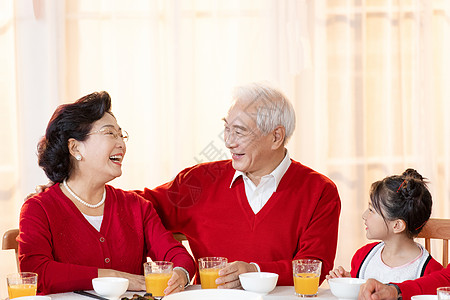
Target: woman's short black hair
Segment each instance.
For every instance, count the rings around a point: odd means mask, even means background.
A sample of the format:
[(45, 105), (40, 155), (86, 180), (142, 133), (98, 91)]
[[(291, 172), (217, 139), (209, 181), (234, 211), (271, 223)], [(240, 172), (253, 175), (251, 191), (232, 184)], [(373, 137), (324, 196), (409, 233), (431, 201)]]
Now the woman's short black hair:
[(377, 181), (372, 184), (370, 195), (371, 201), (374, 208), (385, 220), (390, 220), (401, 219), (407, 224), (406, 232), (409, 237), (414, 237), (418, 235), (430, 217), (432, 208), (432, 197), (422, 176), (415, 169), (408, 169), (401, 175), (389, 176), (380, 181)]
[(102, 118), (104, 114), (111, 111), (111, 98), (107, 92), (103, 91), (101, 92), (94, 92), (79, 99), (73, 103), (61, 105), (56, 109), (48, 124), (45, 135), (38, 144), (38, 165), (42, 168), (49, 179), (54, 182), (61, 182), (70, 175), (72, 168), (70, 154), (68, 146), (68, 140), (72, 138), (79, 141), (84, 141), (91, 130), (94, 122)]

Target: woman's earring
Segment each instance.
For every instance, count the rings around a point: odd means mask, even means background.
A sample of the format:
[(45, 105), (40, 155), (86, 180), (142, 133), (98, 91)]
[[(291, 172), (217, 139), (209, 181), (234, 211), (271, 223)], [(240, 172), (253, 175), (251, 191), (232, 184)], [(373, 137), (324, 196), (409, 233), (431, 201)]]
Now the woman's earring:
[(79, 154), (78, 153), (75, 157), (77, 161), (80, 161), (82, 158), (83, 157)]

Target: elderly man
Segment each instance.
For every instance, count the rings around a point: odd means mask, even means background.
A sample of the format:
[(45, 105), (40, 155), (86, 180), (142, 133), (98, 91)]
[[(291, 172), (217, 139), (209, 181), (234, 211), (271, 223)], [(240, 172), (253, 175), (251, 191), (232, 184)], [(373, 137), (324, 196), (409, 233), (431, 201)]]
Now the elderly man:
[(293, 133), (295, 125), (295, 115), (292, 105), (282, 93), (264, 84), (251, 84), (236, 88), (232, 105), (224, 119), (224, 135), (226, 146), (231, 152), (231, 160), (219, 161), (201, 164), (185, 169), (170, 182), (151, 190), (137, 191), (143, 197), (152, 201), (168, 231), (184, 233), (188, 238), (191, 249), (195, 257), (222, 256), (233, 262), (221, 271), (217, 284), (222, 284), (221, 288), (233, 288), (240, 285), (238, 275), (247, 272), (265, 271), (279, 273), (278, 285), (293, 285), (292, 259), (309, 258), (320, 259), (323, 263), (321, 282), (333, 265), (336, 250), (340, 209), (340, 200), (335, 184), (325, 176), (291, 159), (285, 145)]
[(365, 284), (361, 286), (358, 299), (361, 300), (398, 300), (396, 299), (410, 300), (412, 296), (426, 294), (436, 294), (437, 287), (450, 286), (450, 268), (447, 266), (446, 268), (441, 270), (414, 280), (409, 280), (402, 283), (392, 284), (385, 284), (373, 279), (369, 279)]

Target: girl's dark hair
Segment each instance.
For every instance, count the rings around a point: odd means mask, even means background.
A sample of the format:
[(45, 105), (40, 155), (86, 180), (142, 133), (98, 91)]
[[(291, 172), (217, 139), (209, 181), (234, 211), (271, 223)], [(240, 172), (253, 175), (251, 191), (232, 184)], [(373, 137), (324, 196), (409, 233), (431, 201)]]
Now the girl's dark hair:
[(92, 128), (93, 123), (103, 117), (105, 113), (110, 112), (111, 108), (111, 99), (108, 93), (104, 92), (95, 92), (85, 96), (73, 103), (61, 105), (56, 109), (48, 124), (45, 135), (39, 142), (37, 147), (38, 155), (38, 165), (42, 168), (49, 179), (54, 182), (61, 182), (70, 175), (72, 168), (70, 154), (68, 146), (68, 141), (71, 137), (79, 141), (84, 141)]
[(385, 220), (389, 220), (402, 219), (406, 224), (406, 233), (411, 238), (417, 236), (422, 229), (428, 219), (430, 218), (432, 206), (432, 198), (423, 177), (414, 169), (408, 169), (400, 176), (396, 175), (387, 177), (380, 181), (374, 182), (371, 187), (370, 196), (371, 201), (374, 208)]

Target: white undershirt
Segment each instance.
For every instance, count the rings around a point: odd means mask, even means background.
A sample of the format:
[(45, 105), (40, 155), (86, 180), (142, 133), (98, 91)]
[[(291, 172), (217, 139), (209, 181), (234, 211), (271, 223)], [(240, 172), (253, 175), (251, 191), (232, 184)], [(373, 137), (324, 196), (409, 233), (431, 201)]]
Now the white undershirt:
[(286, 149), (286, 154), (284, 158), (274, 171), (267, 175), (261, 177), (260, 183), (256, 186), (246, 174), (240, 171), (236, 171), (234, 176), (231, 182), (230, 187), (239, 176), (243, 177), (246, 195), (250, 206), (256, 215), (268, 201), (271, 196), (277, 189), (279, 183), (289, 167), (291, 163), (290, 157), (288, 152)]
[(83, 215), (92, 226), (98, 231), (100, 231), (101, 226), (103, 218), (103, 215), (99, 216), (93, 216), (87, 215), (83, 213)]
[(361, 268), (359, 277), (364, 279), (373, 278), (383, 283), (396, 282), (402, 282), (408, 280), (413, 280), (422, 276), (421, 274), (425, 263), (427, 262), (429, 255), (428, 251), (420, 244), (416, 243), (421, 251), (418, 257), (407, 263), (401, 266), (391, 267), (385, 264), (382, 259), (381, 255), (384, 248), (384, 242), (382, 242), (375, 246), (367, 256)]

